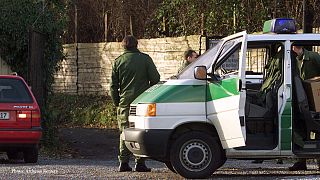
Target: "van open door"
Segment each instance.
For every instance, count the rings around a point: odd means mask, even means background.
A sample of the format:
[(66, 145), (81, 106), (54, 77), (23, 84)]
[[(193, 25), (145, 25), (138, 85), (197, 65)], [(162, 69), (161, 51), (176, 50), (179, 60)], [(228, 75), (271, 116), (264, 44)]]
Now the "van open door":
[(224, 39), (223, 45), (219, 48), (218, 55), (212, 65), (212, 80), (209, 81), (207, 95), (207, 117), (215, 126), (218, 132), (222, 145), (224, 149), (236, 147), (245, 146), (245, 118), (244, 114), (245, 100), (245, 81), (245, 64), (243, 63), (246, 58), (246, 39), (247, 35), (245, 31)]

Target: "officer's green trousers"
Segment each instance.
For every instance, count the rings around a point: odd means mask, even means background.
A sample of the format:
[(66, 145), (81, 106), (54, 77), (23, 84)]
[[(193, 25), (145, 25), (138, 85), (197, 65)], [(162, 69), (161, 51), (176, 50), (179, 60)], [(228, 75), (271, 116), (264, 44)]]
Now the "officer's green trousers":
[[(120, 133), (119, 153), (118, 158), (120, 163), (128, 163), (130, 158), (130, 157), (132, 154), (125, 145), (123, 138), (124, 134), (123, 135), (123, 130), (129, 126), (128, 115), (129, 117), (129, 107), (118, 107), (117, 110), (117, 116), (118, 126)], [(144, 163), (144, 158), (136, 157), (135, 158), (136, 163)]]

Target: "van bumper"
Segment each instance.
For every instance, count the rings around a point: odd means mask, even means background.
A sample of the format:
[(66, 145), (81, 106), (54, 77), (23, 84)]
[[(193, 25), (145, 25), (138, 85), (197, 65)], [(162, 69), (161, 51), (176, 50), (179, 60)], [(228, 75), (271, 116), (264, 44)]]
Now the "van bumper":
[(161, 129), (156, 129), (150, 130), (142, 129), (128, 128), (124, 130), (124, 134), (125, 144), (128, 149), (135, 155), (143, 157), (148, 157), (152, 159), (160, 160), (161, 161), (166, 159), (169, 142), (169, 138), (173, 130)]

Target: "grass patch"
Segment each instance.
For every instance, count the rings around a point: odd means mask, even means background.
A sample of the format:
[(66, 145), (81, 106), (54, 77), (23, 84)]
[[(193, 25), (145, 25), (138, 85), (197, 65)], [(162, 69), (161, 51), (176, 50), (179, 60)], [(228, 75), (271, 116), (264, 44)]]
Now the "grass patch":
[(43, 129), (42, 149), (42, 153), (54, 157), (62, 157), (68, 154), (72, 154), (72, 150), (68, 148), (68, 146), (64, 140), (59, 137), (59, 128), (64, 127), (104, 128), (117, 129), (116, 110), (112, 103), (111, 98), (107, 96), (89, 95), (81, 95), (59, 94), (54, 94), (56, 95), (51, 95), (48, 99), (47, 107), (45, 111), (42, 115), (43, 121), (42, 125)]
[(117, 128), (116, 114), (116, 110), (112, 103), (111, 98), (107, 96), (87, 95), (73, 95), (59, 94), (49, 97), (48, 110), (50, 117), (54, 121), (57, 126), (72, 127), (85, 127), (108, 128)]

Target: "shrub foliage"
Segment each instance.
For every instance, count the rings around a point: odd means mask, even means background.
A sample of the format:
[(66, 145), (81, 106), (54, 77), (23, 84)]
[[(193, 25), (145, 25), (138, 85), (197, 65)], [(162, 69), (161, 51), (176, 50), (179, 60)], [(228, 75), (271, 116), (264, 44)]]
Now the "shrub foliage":
[[(0, 0), (0, 7), (1, 11), (0, 20), (0, 57), (10, 66), (13, 71), (26, 78), (28, 73), (28, 49), (29, 31), (33, 30), (42, 33), (46, 36), (44, 51), (43, 74), (44, 74), (43, 81), (45, 82), (46, 89), (50, 91), (52, 82), (53, 84), (53, 75), (58, 67), (57, 63), (63, 58), (62, 38), (67, 22), (66, 10), (68, 7), (68, 0)], [(42, 107), (42, 114), (44, 133), (43, 141), (44, 145), (52, 145), (56, 144), (56, 130), (54, 127), (54, 122), (47, 113), (48, 111), (46, 107)]]
[(48, 107), (50, 118), (54, 121), (57, 126), (80, 127), (86, 127), (109, 128), (117, 128), (116, 116), (116, 112), (112, 103), (110, 97), (106, 96), (90, 95), (76, 95), (58, 94), (50, 96), (49, 100)]
[(45, 50), (44, 74), (46, 75), (47, 89), (50, 89), (50, 86), (53, 82), (53, 74), (56, 69), (57, 71), (57, 62), (61, 60), (63, 56), (62, 42), (62, 38), (67, 22), (67, 17), (65, 13), (67, 7), (67, 1), (61, 0), (52, 0), (48, 1), (42, 0), (0, 0), (0, 7), (1, 11), (0, 22), (0, 56), (11, 68), (11, 69), (24, 77), (26, 77), (28, 69), (28, 40), (29, 36), (28, 33), (31, 29), (42, 33), (46, 35)]

